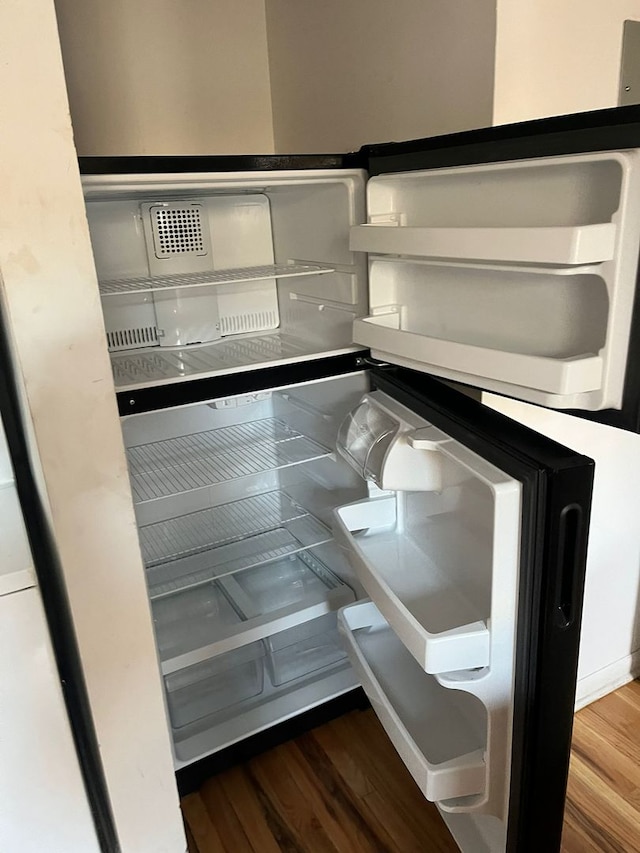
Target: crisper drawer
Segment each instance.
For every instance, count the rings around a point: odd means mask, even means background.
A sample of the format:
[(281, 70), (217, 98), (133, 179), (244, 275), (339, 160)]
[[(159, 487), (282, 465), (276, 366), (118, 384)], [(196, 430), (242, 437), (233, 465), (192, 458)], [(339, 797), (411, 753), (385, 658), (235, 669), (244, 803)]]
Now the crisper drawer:
[(172, 728), (179, 729), (203, 718), (215, 716), (221, 720), (225, 712), (242, 702), (262, 693), (264, 680), (263, 669), (264, 648), (262, 643), (256, 642), (171, 674), (165, 677), (167, 701)]
[[(486, 785), (487, 711), (476, 697), (458, 690), (442, 687), (435, 678), (426, 674), (403, 646), (373, 603), (365, 602), (343, 608), (338, 615), (338, 624), (347, 646), (350, 660), (385, 730), (427, 800), (438, 802), (442, 809), (459, 811), (465, 807), (459, 798), (485, 794)], [(455, 805), (446, 803), (455, 799)]]
[(346, 653), (341, 643), (338, 631), (336, 614), (332, 612), (271, 636), (265, 640), (267, 666), (272, 683), (276, 686), (282, 685), (333, 666), (346, 658)]

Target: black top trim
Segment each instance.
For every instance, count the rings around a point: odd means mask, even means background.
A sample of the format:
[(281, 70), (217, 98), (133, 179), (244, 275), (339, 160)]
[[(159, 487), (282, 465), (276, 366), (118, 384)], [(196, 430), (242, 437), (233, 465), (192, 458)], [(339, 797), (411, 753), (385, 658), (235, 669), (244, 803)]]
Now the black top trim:
[(177, 156), (170, 155), (150, 156), (79, 156), (79, 166), (81, 175), (123, 174), (157, 174), (184, 173), (274, 171), (284, 170), (365, 168), (366, 163), (362, 152), (344, 154), (254, 155), (199, 155)]
[(4, 325), (0, 315), (0, 415), (4, 428), (40, 593), (43, 602), (65, 705), (100, 848), (105, 853), (118, 853), (120, 848), (112, 812), (88, 695), (64, 580), (56, 549), (52, 540), (45, 511), (41, 501), (31, 461), (27, 439), (23, 427), (18, 391), (12, 370), (12, 359)]
[(640, 105), (628, 106), (534, 120), (402, 142), (387, 143), (364, 146), (360, 152), (365, 156), (370, 175), (417, 169), (448, 167), (545, 156), (556, 156), (587, 151), (609, 150), (640, 146)]

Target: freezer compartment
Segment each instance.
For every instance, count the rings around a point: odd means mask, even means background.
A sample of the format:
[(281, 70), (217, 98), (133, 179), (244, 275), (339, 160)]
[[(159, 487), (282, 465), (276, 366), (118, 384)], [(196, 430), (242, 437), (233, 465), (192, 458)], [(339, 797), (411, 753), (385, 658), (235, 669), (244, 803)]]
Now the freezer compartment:
[(277, 362), (284, 363), (352, 349), (351, 324), (366, 306), (365, 263), (348, 248), (348, 228), (364, 217), (364, 182), (360, 171), (314, 172), (145, 175), (87, 177), (84, 181), (87, 211), (116, 386), (120, 389), (176, 382), (188, 378), (251, 368)]
[(262, 693), (264, 680), (263, 658), (265, 653), (263, 644), (258, 642), (220, 655), (210, 660), (179, 671), (165, 677), (167, 703), (172, 729), (180, 729), (206, 717), (211, 725), (219, 723), (240, 704)]
[(351, 663), (388, 735), (425, 797), (446, 809), (448, 801), (455, 800), (455, 810), (465, 809), (459, 799), (483, 794), (486, 786), (486, 767), (484, 755), (487, 745), (487, 715), (483, 704), (475, 697), (457, 690), (441, 687), (434, 678), (425, 674), (391, 629), (373, 603), (361, 603), (341, 610), (338, 618), (340, 630), (346, 642)]
[(558, 408), (595, 410), (621, 407), (640, 244), (640, 151), (632, 150), (374, 176), (368, 183), (368, 224), (352, 227), (350, 248), (369, 253), (369, 311), (354, 323), (354, 341), (370, 348), (376, 358), (538, 404)]
[(336, 613), (330, 613), (291, 629), (270, 636), (265, 640), (266, 654), (266, 663), (271, 681), (276, 686), (288, 683), (336, 664), (346, 658), (346, 652), (340, 640), (337, 628)]

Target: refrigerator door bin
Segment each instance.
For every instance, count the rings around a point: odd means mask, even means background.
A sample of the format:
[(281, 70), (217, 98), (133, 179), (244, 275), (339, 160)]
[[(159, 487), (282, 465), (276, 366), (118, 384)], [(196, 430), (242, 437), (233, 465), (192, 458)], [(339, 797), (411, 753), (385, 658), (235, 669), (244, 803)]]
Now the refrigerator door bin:
[(347, 656), (338, 636), (336, 614), (332, 612), (291, 629), (272, 635), (265, 640), (266, 654), (266, 664), (272, 683), (277, 686), (303, 678), (310, 674), (333, 666)]
[(518, 572), (519, 556), (517, 536), (521, 502), (521, 484), (460, 443), (434, 427), (383, 392), (367, 393), (355, 411), (360, 421), (375, 420), (375, 409), (396, 425), (394, 439), (384, 457), (376, 482), (395, 493), (371, 497), (334, 510), (334, 536), (346, 555), (359, 581), (421, 667), (431, 674), (499, 665), (499, 660), (492, 660), (492, 630), (514, 617), (515, 601), (505, 594)]
[(352, 227), (350, 248), (372, 253), (369, 258), (369, 312), (354, 323), (354, 341), (370, 348), (375, 358), (544, 406), (594, 411), (622, 406), (640, 240), (640, 151), (626, 150), (376, 175), (367, 184), (369, 224)]
[(256, 642), (195, 665), (165, 676), (167, 702), (172, 728), (179, 729), (206, 717), (211, 725), (222, 721), (236, 706), (262, 693), (264, 675), (263, 666), (264, 649), (262, 643)]
[(244, 423), (131, 447), (127, 451), (134, 501), (140, 503), (209, 487), (213, 485), (268, 471), (272, 471), (331, 455), (330, 451), (276, 419), (270, 418), (249, 423)]
[(513, 263), (575, 265), (601, 262), (613, 259), (617, 228), (611, 223), (566, 227), (536, 227), (528, 228), (506, 227), (445, 228), (441, 227), (399, 227), (395, 224), (374, 224), (355, 226), (351, 229), (350, 246), (351, 250), (444, 259), (461, 259), (479, 261), (496, 261)]
[(473, 599), (469, 585), (458, 588), (446, 571), (439, 568), (424, 546), (429, 534), (419, 543), (412, 539), (409, 531), (398, 527), (398, 503), (404, 497), (392, 495), (359, 502), (336, 510), (335, 536), (337, 542), (343, 546), (360, 581), (425, 671), (434, 673), (488, 666), (490, 661), (490, 639), (487, 625), (486, 594)]
[(547, 394), (569, 396), (598, 389), (602, 382), (603, 362), (600, 356), (587, 352), (564, 358), (549, 357), (518, 353), (446, 340), (411, 330), (411, 321), (404, 322), (401, 306), (393, 306), (385, 312), (357, 320), (354, 325), (355, 334), (360, 343), (370, 347), (374, 356), (383, 359), (392, 359), (416, 370), (427, 365), (434, 374), (441, 368), (446, 369), (451, 378), (472, 380), (471, 371), (476, 384), (482, 383), (488, 387), (488, 380), (511, 384), (513, 396), (522, 396), (520, 389), (525, 386)]
[(338, 617), (339, 628), (346, 642), (351, 662), (385, 730), (425, 797), (446, 809), (448, 800), (454, 810), (465, 810), (464, 798), (482, 795), (486, 785), (487, 714), (483, 705), (477, 698), (466, 693), (441, 687), (434, 678), (425, 674), (401, 643), (372, 603), (361, 603), (342, 609)]

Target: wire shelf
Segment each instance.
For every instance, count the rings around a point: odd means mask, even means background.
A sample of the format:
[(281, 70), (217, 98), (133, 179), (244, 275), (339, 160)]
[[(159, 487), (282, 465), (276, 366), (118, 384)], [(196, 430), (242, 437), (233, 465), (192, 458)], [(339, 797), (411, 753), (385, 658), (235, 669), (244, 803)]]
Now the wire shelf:
[(288, 467), (331, 455), (330, 451), (274, 418), (246, 423), (132, 447), (127, 451), (134, 502), (139, 503), (171, 496), (263, 472)]
[(316, 353), (318, 349), (317, 343), (277, 332), (256, 337), (217, 341), (209, 345), (162, 351), (158, 348), (142, 353), (113, 354), (111, 358), (115, 386), (120, 388), (177, 379), (282, 359), (293, 359)]
[(148, 292), (173, 289), (193, 288), (280, 278), (308, 276), (330, 273), (336, 271), (333, 267), (316, 264), (290, 263), (211, 271), (201, 273), (154, 277), (140, 277), (103, 281), (99, 283), (100, 296), (115, 296), (124, 294)]
[(168, 520), (143, 526), (138, 530), (144, 562), (148, 567), (197, 553), (274, 529), (294, 520), (309, 515), (306, 510), (294, 503), (284, 492), (275, 491), (210, 508)]
[(240, 541), (224, 544), (174, 561), (161, 563), (148, 567), (147, 574), (150, 598), (154, 600), (209, 583), (213, 580), (233, 575), (295, 555), (331, 541), (332, 535), (329, 529), (312, 516), (307, 514), (287, 522), (279, 527), (244, 538)]

